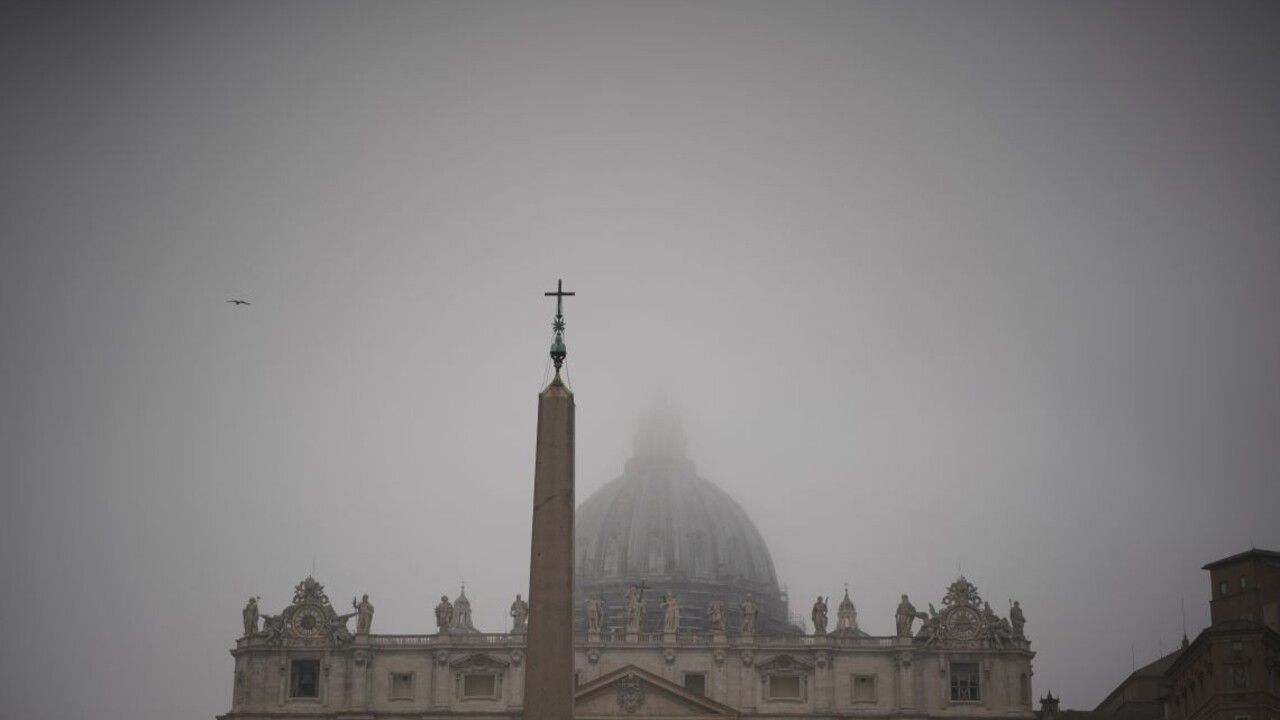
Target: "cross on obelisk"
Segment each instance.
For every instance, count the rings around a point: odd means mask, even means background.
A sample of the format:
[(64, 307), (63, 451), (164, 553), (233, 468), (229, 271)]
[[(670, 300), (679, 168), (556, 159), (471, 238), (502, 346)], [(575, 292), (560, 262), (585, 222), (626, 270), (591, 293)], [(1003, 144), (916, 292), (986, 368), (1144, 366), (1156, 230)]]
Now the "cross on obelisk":
[(539, 395), (533, 506), (528, 623), (523, 717), (527, 720), (572, 720), (574, 685), (573, 608), (575, 484), (575, 405), (573, 395), (560, 378), (559, 371), (567, 352), (563, 341), (564, 323), (562, 308), (563, 297), (575, 295), (562, 289), (562, 282), (558, 282), (557, 291), (545, 293), (558, 299), (551, 353), (557, 372), (553, 379)]
[(563, 340), (563, 335), (565, 328), (562, 310), (562, 301), (564, 296), (575, 296), (576, 292), (565, 292), (562, 288), (562, 280), (558, 280), (557, 290), (553, 292), (545, 292), (544, 296), (555, 296), (557, 300), (557, 310), (553, 325), (554, 337), (550, 353), (558, 376), (559, 371), (567, 354), (567, 348)]

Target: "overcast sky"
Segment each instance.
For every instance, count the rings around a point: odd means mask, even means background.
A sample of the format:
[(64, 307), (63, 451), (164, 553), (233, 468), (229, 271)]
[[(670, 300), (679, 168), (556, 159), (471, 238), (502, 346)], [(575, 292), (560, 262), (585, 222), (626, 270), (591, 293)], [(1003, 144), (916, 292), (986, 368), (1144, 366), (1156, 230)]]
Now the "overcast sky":
[(1051, 688), (1069, 708), (1091, 708), (1131, 670), (1180, 641), (1182, 599), (1191, 636), (1209, 621), (1206, 562), (1256, 546), (1280, 550), (1280, 82), (1280, 24), (1275, 3), (1160, 3), (303, 3), (7, 4), (0, 14), (0, 338), (4, 654), (0, 716), (33, 718), (210, 719), (232, 706), (232, 648), (246, 597), (278, 613), (311, 566), (336, 602), (368, 592), (378, 633), (431, 633), (434, 600), (465, 582), (481, 630), (503, 631), (511, 597), (526, 590), (537, 391), (545, 380), (553, 303), (541, 296), (565, 278), (570, 377), (577, 395), (579, 499), (621, 473), (640, 414), (661, 391), (682, 416), (698, 472), (738, 499), (762, 532), (797, 612), (848, 583), (864, 630), (890, 635), (898, 595), (936, 604), (960, 569), (1000, 611), (1019, 598), (1033, 643), (1036, 698)]

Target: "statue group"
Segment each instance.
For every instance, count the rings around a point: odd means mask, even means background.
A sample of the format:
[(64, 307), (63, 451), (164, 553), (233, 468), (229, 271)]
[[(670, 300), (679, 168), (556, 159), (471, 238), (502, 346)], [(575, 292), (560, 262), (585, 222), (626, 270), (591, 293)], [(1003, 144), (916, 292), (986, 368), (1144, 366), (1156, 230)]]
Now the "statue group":
[[(638, 633), (642, 630), (641, 626), (644, 612), (643, 587), (638, 584), (628, 587), (624, 601), (624, 632), (629, 633)], [(658, 605), (663, 611), (661, 630), (664, 634), (679, 632), (681, 614), (677, 593), (667, 592)], [(584, 602), (584, 611), (588, 632), (600, 632), (605, 623), (605, 609), (603, 598), (587, 598)], [(714, 633), (726, 633), (726, 611), (724, 601), (714, 597), (709, 603), (705, 611), (707, 629)], [(740, 633), (753, 634), (760, 608), (749, 593), (739, 607), (741, 620)]]
[[(999, 648), (1027, 641), (1024, 630), (1026, 619), (1019, 602), (1010, 600), (1009, 618), (999, 617), (987, 602), (980, 597), (977, 587), (961, 577), (949, 587), (943, 601), (944, 609), (940, 612), (929, 602), (929, 613), (918, 612), (904, 593), (896, 611), (897, 633), (898, 638), (911, 638), (930, 647), (940, 644), (958, 644), (965, 647), (980, 646)], [(912, 635), (912, 623), (917, 619), (923, 621), (919, 631)]]
[[(999, 617), (987, 602), (982, 600), (973, 584), (961, 577), (949, 587), (940, 612), (929, 602), (927, 612), (919, 612), (904, 593), (895, 611), (895, 636), (929, 645), (978, 642), (998, 648), (1029, 641), (1025, 634), (1026, 618), (1019, 601), (1010, 600), (1008, 618)], [(322, 603), (321, 622), (323, 629), (335, 642), (346, 643), (356, 639), (346, 628), (347, 619), (356, 617), (355, 635), (369, 635), (375, 610), (367, 594), (351, 601), (354, 612), (340, 615), (332, 609), (319, 584), (309, 578), (296, 591), (293, 605), (280, 615), (261, 614), (258, 597), (250, 597), (242, 610), (243, 638), (263, 638), (277, 645), (289, 639), (292, 614), (303, 602)], [(438, 632), (477, 632), (469, 621), (470, 604), (463, 592), (455, 604), (444, 594), (434, 609)], [(644, 609), (643, 584), (629, 587), (624, 600), (625, 632), (640, 633)], [(680, 630), (681, 610), (676, 592), (666, 592), (661, 601), (663, 633), (676, 633)], [(755, 634), (760, 607), (749, 592), (739, 605), (739, 634)], [(705, 610), (706, 629), (715, 635), (727, 632), (726, 603), (713, 597)], [(599, 633), (606, 624), (604, 597), (585, 599), (584, 612), (588, 632)], [(856, 610), (846, 590), (838, 611), (837, 634), (858, 633)], [(829, 597), (818, 595), (811, 610), (814, 635), (827, 635)], [(519, 593), (510, 607), (513, 634), (526, 633), (530, 608)], [(922, 621), (917, 633), (913, 627), (916, 620)], [(311, 634), (305, 628), (294, 633)]]
[[(347, 627), (348, 619), (357, 617), (357, 634), (369, 634), (374, 610), (366, 595), (359, 601), (352, 599), (353, 613), (340, 614), (334, 610), (321, 584), (309, 576), (296, 587), (292, 604), (279, 614), (271, 615), (260, 613), (259, 597), (250, 597), (242, 610), (243, 638), (247, 640), (261, 639), (272, 645), (280, 645), (290, 642), (313, 643), (322, 638), (342, 646), (356, 639)], [(262, 619), (262, 629), (257, 625)]]

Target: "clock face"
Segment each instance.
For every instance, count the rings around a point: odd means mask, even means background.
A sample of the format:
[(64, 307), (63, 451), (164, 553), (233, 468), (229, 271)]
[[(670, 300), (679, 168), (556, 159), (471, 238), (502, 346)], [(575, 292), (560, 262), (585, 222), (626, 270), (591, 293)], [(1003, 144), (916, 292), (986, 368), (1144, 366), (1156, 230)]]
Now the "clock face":
[(293, 613), (291, 624), (294, 631), (300, 636), (315, 636), (321, 632), (325, 624), (325, 615), (322, 609), (313, 605), (303, 605)]
[(961, 607), (952, 610), (946, 622), (948, 632), (953, 637), (960, 640), (968, 640), (976, 637), (980, 629), (981, 623), (978, 614), (970, 608)]

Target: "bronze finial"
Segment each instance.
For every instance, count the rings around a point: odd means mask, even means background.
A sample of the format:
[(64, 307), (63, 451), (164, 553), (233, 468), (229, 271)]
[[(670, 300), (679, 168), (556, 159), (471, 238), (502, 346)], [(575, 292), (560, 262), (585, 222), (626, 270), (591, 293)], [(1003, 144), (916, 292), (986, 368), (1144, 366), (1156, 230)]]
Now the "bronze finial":
[(563, 337), (565, 326), (562, 310), (562, 301), (564, 296), (575, 296), (576, 292), (564, 292), (562, 286), (562, 280), (558, 280), (557, 290), (553, 292), (545, 292), (544, 296), (555, 296), (557, 300), (557, 310), (553, 324), (554, 338), (551, 346), (550, 353), (557, 375), (567, 354), (567, 349)]

